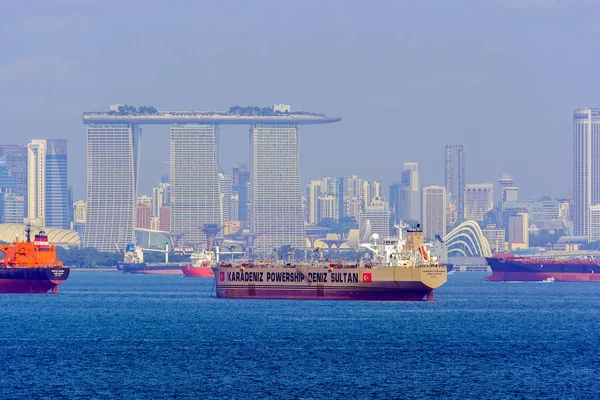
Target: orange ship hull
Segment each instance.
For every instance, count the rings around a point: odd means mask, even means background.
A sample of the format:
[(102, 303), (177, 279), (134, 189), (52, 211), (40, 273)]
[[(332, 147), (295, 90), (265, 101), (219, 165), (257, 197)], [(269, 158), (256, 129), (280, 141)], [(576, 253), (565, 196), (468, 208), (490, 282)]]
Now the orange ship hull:
[(214, 275), (212, 270), (210, 266), (204, 267), (197, 267), (190, 265), (186, 265), (188, 266), (182, 266), (181, 269), (185, 276), (188, 277), (213, 277)]
[(69, 276), (70, 269), (62, 267), (49, 267), (27, 268), (11, 267), (13, 268), (0, 268), (0, 293), (47, 293), (50, 291), (55, 291), (58, 285), (63, 283)]

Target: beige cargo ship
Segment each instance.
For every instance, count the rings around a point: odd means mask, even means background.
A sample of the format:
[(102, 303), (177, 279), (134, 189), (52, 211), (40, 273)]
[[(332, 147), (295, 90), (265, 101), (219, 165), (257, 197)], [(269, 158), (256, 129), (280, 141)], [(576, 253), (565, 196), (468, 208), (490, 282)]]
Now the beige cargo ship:
[(217, 298), (294, 299), (377, 300), (401, 300), (414, 301), (426, 299), (433, 300), (433, 290), (447, 282), (447, 267), (441, 264), (439, 259), (431, 254), (431, 244), (423, 242), (423, 232), (417, 227), (406, 230), (406, 238), (402, 237), (404, 225), (396, 226), (397, 237), (380, 239), (375, 233), (371, 242), (360, 246), (371, 252), (371, 258), (358, 263), (336, 262), (319, 260), (309, 263), (284, 262), (278, 263), (267, 260), (233, 264), (220, 263), (212, 268), (215, 276)]

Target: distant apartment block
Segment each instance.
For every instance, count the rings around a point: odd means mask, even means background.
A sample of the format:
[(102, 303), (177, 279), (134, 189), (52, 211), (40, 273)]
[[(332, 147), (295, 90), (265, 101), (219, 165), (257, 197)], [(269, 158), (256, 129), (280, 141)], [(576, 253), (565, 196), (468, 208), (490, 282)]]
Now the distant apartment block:
[(171, 232), (171, 211), (170, 206), (161, 206), (159, 212), (159, 230), (162, 231), (167, 232)]
[(21, 224), (24, 222), (25, 214), (25, 197), (17, 195), (13, 193), (5, 193), (3, 196), (3, 213), (4, 223), (8, 223)]
[(28, 179), (28, 150), (27, 146), (17, 145), (0, 145), (0, 164), (7, 167), (9, 175), (14, 179), (14, 185), (12, 188), (11, 192), (17, 195), (26, 197), (28, 189), (27, 185)]
[(600, 108), (580, 108), (573, 111), (573, 169), (574, 173), (573, 192), (573, 208), (572, 212), (574, 225), (574, 235), (579, 236), (589, 235), (590, 230), (588, 226), (590, 219), (588, 214), (591, 206), (600, 204), (600, 148), (598, 144), (600, 140)]
[(40, 226), (56, 227), (68, 230), (70, 223), (70, 214), (69, 195), (67, 179), (67, 142), (63, 139), (49, 139), (47, 140), (33, 140), (28, 145), (28, 166), (27, 217), (30, 222)]
[(464, 212), (465, 174), (465, 149), (463, 144), (447, 144), (445, 147), (445, 187), (448, 194), (456, 205), (458, 216), (458, 221), (461, 222), (464, 220)]
[(444, 237), (446, 234), (446, 191), (445, 187), (439, 186), (431, 186), (423, 188), (422, 224), (425, 238), (432, 240), (437, 235)]
[(142, 196), (137, 199), (136, 214), (136, 228), (145, 229), (151, 229), (152, 207), (152, 198), (146, 196)]
[(360, 236), (363, 240), (369, 240), (372, 234), (376, 233), (382, 238), (390, 235), (390, 219), (391, 215), (388, 203), (384, 201), (380, 198), (376, 196), (369, 205), (360, 211), (358, 219)]
[(486, 213), (493, 209), (494, 205), (493, 188), (493, 184), (467, 184), (465, 190), (464, 196), (465, 208), (464, 213), (465, 219), (479, 222), (483, 222)]
[(230, 176), (226, 175), (222, 173), (219, 173), (218, 183), (219, 189), (219, 198), (220, 218), (220, 222), (221, 226), (224, 226), (225, 222), (232, 220), (231, 215), (231, 202), (232, 184)]
[(588, 232), (587, 236), (588, 238), (588, 242), (593, 242), (600, 241), (600, 204), (596, 205), (589, 206), (588, 215), (589, 220), (588, 225)]
[(483, 235), (487, 240), (493, 252), (503, 252), (507, 250), (505, 246), (506, 238), (506, 233), (504, 229), (500, 229), (495, 225), (487, 225), (482, 231)]
[(401, 174), (401, 182), (394, 184), (390, 186), (390, 203), (394, 222), (405, 221), (420, 221), (421, 215), (421, 197), (418, 166), (417, 163), (412, 162), (410, 163), (404, 163), (404, 169)]
[(525, 249), (529, 247), (529, 215), (526, 213), (520, 213), (509, 216), (508, 227), (508, 242), (511, 250), (518, 249)]

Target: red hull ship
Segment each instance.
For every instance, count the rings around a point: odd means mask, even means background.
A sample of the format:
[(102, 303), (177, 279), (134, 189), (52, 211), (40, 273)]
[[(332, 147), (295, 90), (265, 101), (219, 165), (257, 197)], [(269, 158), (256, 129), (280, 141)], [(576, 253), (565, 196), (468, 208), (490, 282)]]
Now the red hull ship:
[(187, 277), (213, 277), (214, 275), (212, 270), (210, 266), (201, 266), (199, 267), (191, 265), (181, 266), (182, 273)]
[(190, 265), (185, 265), (181, 267), (181, 270), (186, 277), (214, 277), (213, 272), (211, 266), (214, 255), (215, 254), (211, 251), (204, 250), (199, 252), (191, 254), (191, 261), (194, 262)]
[(56, 260), (56, 247), (49, 245), (44, 231), (40, 231), (35, 237), (34, 242), (31, 242), (31, 230), (29, 225), (26, 230), (27, 238), (25, 242), (16, 241), (11, 244), (0, 245), (0, 252), (4, 253), (4, 257), (0, 262), (0, 293), (46, 293), (51, 290), (55, 294), (58, 290), (58, 285), (64, 282), (69, 276), (70, 268), (64, 267), (62, 262)]
[(596, 281), (600, 282), (600, 262), (596, 260), (570, 259), (550, 259), (519, 257), (504, 255), (497, 255), (497, 256), (486, 259), (493, 272), (491, 276), (486, 277), (486, 281), (545, 281), (568, 282), (585, 282)]

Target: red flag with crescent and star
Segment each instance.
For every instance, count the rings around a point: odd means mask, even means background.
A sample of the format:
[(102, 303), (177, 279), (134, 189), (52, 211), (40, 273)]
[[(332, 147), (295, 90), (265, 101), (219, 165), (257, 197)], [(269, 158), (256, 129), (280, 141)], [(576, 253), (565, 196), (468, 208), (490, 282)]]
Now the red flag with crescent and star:
[(223, 273), (225, 272), (220, 272), (220, 281), (224, 281), (225, 274)]
[(363, 282), (367, 283), (371, 283), (372, 281), (372, 273), (363, 273)]

